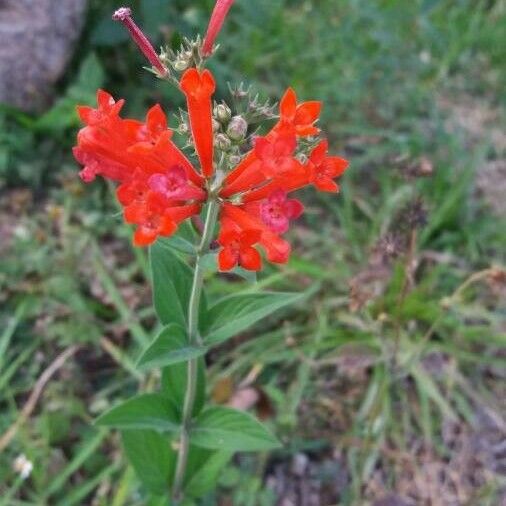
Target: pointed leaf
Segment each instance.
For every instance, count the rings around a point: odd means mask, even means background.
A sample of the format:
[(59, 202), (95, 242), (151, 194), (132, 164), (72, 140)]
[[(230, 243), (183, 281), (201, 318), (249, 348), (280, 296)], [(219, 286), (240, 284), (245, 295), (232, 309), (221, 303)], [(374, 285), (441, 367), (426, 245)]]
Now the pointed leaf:
[(151, 393), (149, 394), (142, 394), (119, 404), (100, 416), (95, 422), (96, 425), (112, 427), (125, 430), (130, 429), (152, 429), (160, 432), (167, 431), (175, 431), (179, 430), (178, 418), (174, 406), (168, 397), (160, 394)]
[(306, 294), (287, 293), (276, 293), (269, 292), (265, 293), (252, 293), (232, 295), (223, 299), (218, 302), (208, 310), (205, 320), (205, 325), (203, 331), (204, 340), (205, 344), (215, 344), (223, 341), (235, 335), (279, 309), (285, 306), (301, 300)]
[(186, 327), (186, 321), (187, 309), (190, 296), (192, 280), (192, 271), (174, 252), (171, 248), (158, 241), (150, 249), (150, 256), (153, 286), (153, 295), (155, 308), (158, 316), (163, 324), (176, 323), (182, 327)]
[(253, 451), (268, 450), (280, 447), (279, 441), (258, 421), (248, 413), (224, 407), (212, 407), (201, 413), (197, 418), (191, 430), (191, 443), (204, 448), (234, 451)]
[(215, 488), (218, 481), (219, 474), (233, 456), (233, 452), (221, 450), (217, 451), (211, 451), (196, 447), (192, 445), (190, 448), (187, 471), (187, 477), (185, 486), (185, 490), (188, 495), (192, 497), (199, 497), (203, 496)]
[(169, 439), (164, 435), (152, 430), (127, 430), (122, 433), (122, 439), (125, 452), (139, 479), (150, 492), (156, 494), (165, 494), (169, 487), (175, 468), (177, 455), (175, 451), (171, 449)]
[(179, 325), (173, 324), (169, 324), (156, 336), (154, 340), (142, 354), (137, 363), (137, 367), (141, 369), (148, 370), (154, 368), (160, 368), (172, 364), (186, 361), (204, 355), (206, 351), (205, 347), (193, 345), (189, 345), (187, 342), (186, 332)]

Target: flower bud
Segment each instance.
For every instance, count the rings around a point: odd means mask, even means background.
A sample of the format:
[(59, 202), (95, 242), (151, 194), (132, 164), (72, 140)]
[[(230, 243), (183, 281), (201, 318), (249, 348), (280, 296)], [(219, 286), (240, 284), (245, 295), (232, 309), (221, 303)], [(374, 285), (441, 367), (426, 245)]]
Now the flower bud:
[(227, 133), (230, 138), (235, 141), (239, 141), (244, 139), (247, 133), (248, 125), (246, 121), (243, 117), (239, 116), (234, 116), (231, 120), (227, 129)]
[(214, 116), (222, 123), (226, 123), (230, 120), (232, 115), (230, 109), (227, 105), (222, 103), (223, 104), (217, 104), (214, 109)]
[(226, 135), (222, 134), (218, 134), (215, 138), (215, 146), (219, 149), (223, 151), (228, 151), (231, 147), (231, 142), (229, 138)]
[(232, 167), (234, 167), (240, 163), (241, 159), (241, 158), (239, 155), (233, 154), (229, 156), (229, 162)]
[(215, 133), (219, 131), (221, 126), (219, 122), (213, 118), (212, 123), (213, 132)]
[(178, 131), (181, 134), (186, 134), (189, 132), (189, 128), (188, 124), (184, 121), (183, 121), (179, 124)]
[(182, 58), (177, 58), (172, 64), (173, 68), (177, 71), (182, 72), (190, 67), (190, 61), (186, 59)]

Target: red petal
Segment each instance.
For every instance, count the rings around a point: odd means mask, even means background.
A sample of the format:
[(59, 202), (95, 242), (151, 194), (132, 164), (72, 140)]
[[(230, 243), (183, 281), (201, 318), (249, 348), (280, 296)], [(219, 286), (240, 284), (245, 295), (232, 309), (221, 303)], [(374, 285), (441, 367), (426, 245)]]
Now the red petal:
[(300, 201), (296, 199), (291, 199), (286, 202), (285, 206), (285, 210), (286, 214), (289, 219), (296, 219), (301, 216), (304, 210), (304, 207)]
[(262, 234), (262, 231), (257, 229), (249, 229), (241, 232), (240, 240), (242, 245), (245, 246), (251, 246), (259, 242), (261, 238)]
[(310, 125), (304, 125), (302, 126), (298, 125), (295, 127), (295, 131), (298, 136), (304, 137), (311, 136), (315, 136), (319, 134), (320, 130), (320, 129), (314, 126)]
[(147, 246), (151, 244), (156, 240), (157, 234), (154, 230), (149, 228), (140, 226), (136, 230), (133, 237), (133, 242), (135, 246)]
[(150, 108), (146, 116), (146, 124), (149, 130), (153, 134), (160, 133), (167, 129), (167, 118), (160, 105), (156, 103), (156, 105)]
[(298, 106), (295, 116), (294, 123), (297, 125), (308, 125), (314, 123), (319, 117), (321, 110), (322, 106), (321, 102), (315, 101), (307, 101)]
[(289, 243), (272, 232), (268, 231), (269, 232), (263, 232), (262, 236), (261, 245), (265, 248), (267, 255), (268, 261), (275, 263), (286, 263), (288, 260), (291, 251), (291, 247)]
[(289, 119), (293, 119), (296, 113), (297, 107), (297, 99), (295, 91), (290, 87), (286, 91), (280, 102), (280, 113), (283, 118)]
[(179, 223), (184, 220), (200, 212), (201, 206), (196, 204), (191, 205), (179, 206), (169, 208), (165, 211), (165, 215), (170, 217), (174, 222)]
[(343, 174), (349, 165), (348, 161), (342, 158), (336, 157), (328, 157), (324, 162), (326, 167), (329, 166), (331, 167), (333, 177), (337, 177)]
[(230, 248), (225, 247), (221, 249), (218, 255), (218, 263), (220, 271), (228, 271), (232, 269), (236, 266), (239, 259), (237, 254)]
[(115, 102), (111, 94), (101, 89), (98, 89), (96, 95), (97, 103), (100, 108), (107, 109), (114, 105), (116, 103)]
[(162, 217), (160, 223), (159, 227), (157, 231), (158, 235), (167, 236), (169, 236), (173, 234), (177, 229), (177, 224), (172, 220), (170, 216), (167, 215)]
[(198, 99), (205, 95), (209, 97), (215, 92), (215, 81), (210, 71), (206, 69), (201, 73), (195, 68), (190, 68), (184, 72), (180, 81), (180, 86), (183, 92), (188, 96)]
[(240, 251), (239, 259), (239, 263), (244, 269), (252, 271), (257, 271), (261, 269), (262, 262), (260, 253), (256, 249), (252, 247), (246, 247)]
[(230, 228), (226, 229), (222, 223), (222, 228), (219, 235), (218, 240), (219, 244), (220, 244), (224, 246), (232, 242), (237, 240), (239, 236), (239, 234), (237, 230)]
[(328, 150), (328, 140), (324, 139), (314, 148), (310, 154), (309, 159), (315, 166), (319, 166), (324, 160), (326, 154)]
[(321, 191), (328, 192), (337, 193), (339, 190), (339, 185), (331, 179), (329, 178), (317, 178), (313, 183), (316, 188)]

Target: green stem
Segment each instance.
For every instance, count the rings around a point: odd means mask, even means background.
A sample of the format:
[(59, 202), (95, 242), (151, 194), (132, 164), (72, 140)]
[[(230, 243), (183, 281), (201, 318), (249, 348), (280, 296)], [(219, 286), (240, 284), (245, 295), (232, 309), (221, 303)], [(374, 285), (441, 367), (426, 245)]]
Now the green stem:
[[(201, 344), (201, 339), (199, 333), (199, 314), (204, 272), (202, 261), (203, 256), (208, 252), (219, 211), (219, 203), (215, 200), (211, 200), (209, 204), (203, 232), (200, 244), (198, 248), (188, 311), (188, 339), (190, 344)], [(172, 495), (176, 506), (182, 499), (182, 491), (188, 458), (190, 439), (189, 430), (194, 408), (197, 386), (198, 358), (188, 361), (186, 392), (184, 402), (177, 462)]]

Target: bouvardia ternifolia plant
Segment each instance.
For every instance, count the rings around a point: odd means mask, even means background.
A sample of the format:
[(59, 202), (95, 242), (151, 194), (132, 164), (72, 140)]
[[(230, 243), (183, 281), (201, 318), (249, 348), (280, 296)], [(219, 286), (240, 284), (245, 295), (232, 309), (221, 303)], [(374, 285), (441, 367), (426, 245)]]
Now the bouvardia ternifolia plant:
[[(120, 8), (112, 18), (123, 23), (151, 65), (150, 70), (158, 77), (177, 87), (186, 99), (187, 112), (180, 112), (177, 133), (186, 140), (187, 156), (175, 143), (163, 109), (157, 104), (148, 111), (144, 122), (119, 117), (124, 100), (115, 101), (106, 91), (97, 91), (97, 108), (78, 106), (78, 113), (85, 126), (79, 131), (74, 156), (84, 166), (79, 176), (88, 184), (98, 175), (117, 183), (116, 194), (126, 223), (134, 225), (133, 244), (139, 247), (149, 246), (155, 310), (163, 328), (139, 357), (138, 366), (145, 371), (161, 368), (160, 392), (142, 393), (108, 410), (95, 423), (121, 430), (125, 451), (142, 484), (154, 497), (161, 496), (164, 504), (186, 504), (214, 489), (219, 473), (235, 452), (266, 451), (281, 446), (272, 433), (248, 413), (221, 406), (205, 406), (205, 353), (282, 307), (301, 299), (301, 294), (248, 291), (208, 302), (204, 289), (204, 273), (214, 261), (220, 272), (233, 272), (248, 279), (247, 272), (262, 269), (262, 251), (267, 262), (283, 264), (289, 260), (291, 246), (283, 237), (292, 221), (300, 217), (304, 209), (300, 201), (292, 197), (293, 192), (308, 185), (325, 192), (339, 192), (335, 180), (347, 167), (346, 160), (328, 155), (328, 145), (316, 124), (322, 104), (316, 101), (299, 102), (295, 92), (289, 87), (277, 108), (260, 102), (241, 86), (231, 90), (235, 111), (224, 102), (213, 103), (216, 84), (206, 64), (217, 48), (213, 43), (234, 0), (217, 0), (204, 40), (185, 41), (180, 51), (163, 50), (158, 55), (134, 21), (129, 8)], [(260, 133), (264, 122), (270, 126), (265, 136)]]

